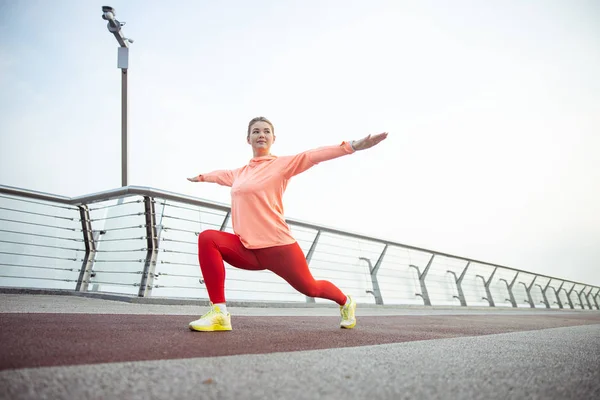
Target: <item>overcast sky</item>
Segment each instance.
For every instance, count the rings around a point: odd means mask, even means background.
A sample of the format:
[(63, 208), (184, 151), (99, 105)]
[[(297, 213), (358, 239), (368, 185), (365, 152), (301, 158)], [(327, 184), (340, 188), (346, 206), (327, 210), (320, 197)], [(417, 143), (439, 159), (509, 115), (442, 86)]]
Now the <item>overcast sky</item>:
[[(115, 7), (125, 35), (134, 39), (129, 60), (129, 182), (229, 204), (229, 189), (211, 184), (192, 184), (185, 177), (222, 168), (238, 168), (253, 156), (245, 140), (247, 121), (260, 114), (275, 123), (274, 155), (284, 155), (384, 131), (391, 135), (376, 148), (321, 164), (293, 179), (283, 200), (288, 217), (558, 277), (600, 285), (600, 3), (596, 1), (262, 1), (127, 1), (105, 3)], [(101, 18), (101, 2), (0, 0), (0, 29), (0, 184), (73, 197), (120, 187), (120, 71), (117, 67), (117, 43)]]

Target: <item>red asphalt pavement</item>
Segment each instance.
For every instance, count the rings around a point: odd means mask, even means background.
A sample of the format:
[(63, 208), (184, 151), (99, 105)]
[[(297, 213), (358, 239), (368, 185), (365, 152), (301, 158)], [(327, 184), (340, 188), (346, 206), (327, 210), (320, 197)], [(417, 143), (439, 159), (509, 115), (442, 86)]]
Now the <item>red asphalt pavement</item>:
[(7, 313), (0, 315), (0, 370), (33, 367), (58, 366), (131, 361), (158, 360), (296, 351), (372, 345), (468, 336), (474, 336), (580, 325), (600, 324), (600, 314), (575, 313), (571, 314), (550, 313), (546, 315), (449, 315), (425, 316), (360, 316), (356, 328), (349, 330), (340, 330), (338, 317), (292, 316), (232, 316), (233, 332), (193, 332), (186, 327), (192, 317), (177, 315), (67, 314)]

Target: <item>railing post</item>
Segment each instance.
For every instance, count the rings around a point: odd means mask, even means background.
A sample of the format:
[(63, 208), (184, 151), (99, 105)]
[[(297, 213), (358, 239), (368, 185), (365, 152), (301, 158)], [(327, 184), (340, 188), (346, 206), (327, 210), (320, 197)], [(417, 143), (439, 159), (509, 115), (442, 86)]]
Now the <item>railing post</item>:
[(560, 292), (565, 282), (563, 281), (559, 287), (560, 288), (556, 289), (552, 286), (551, 287), (553, 290), (556, 298), (556, 302), (554, 303), (558, 304), (559, 308), (562, 309), (564, 308), (563, 305), (562, 301), (560, 299)]
[(220, 228), (220, 231), (225, 231), (226, 228), (231, 216), (231, 211), (232, 210), (228, 211), (224, 219)]
[(593, 297), (594, 302), (596, 306), (596, 308), (600, 310), (600, 305), (598, 301), (600, 298), (600, 288), (596, 288), (598, 289), (596, 293)]
[(486, 292), (486, 296), (488, 296), (481, 299), (487, 300), (490, 306), (491, 307), (495, 307), (495, 305), (490, 289), (490, 285), (495, 274), (497, 270), (496, 266), (486, 283), (486, 281), (484, 277), (480, 275), (476, 275), (476, 277), (478, 277), (482, 279)]
[[(317, 243), (319, 239), (321, 234), (321, 230), (318, 230), (314, 240), (313, 241), (309, 250), (306, 257), (307, 264), (309, 264), (316, 249)], [(315, 303), (315, 299), (312, 297), (306, 296), (306, 302), (309, 303)]]
[(93, 233), (89, 211), (87, 205), (82, 205), (77, 208), (79, 208), (82, 227), (83, 240), (85, 245), (85, 253), (79, 275), (75, 290), (78, 291), (84, 292), (88, 291), (89, 284), (96, 254), (96, 242), (98, 238), (98, 233)]
[(535, 284), (540, 288), (542, 295), (543, 299), (542, 303), (547, 307), (545, 308), (550, 308), (550, 305), (546, 295), (546, 292), (550, 284), (551, 280), (551, 278), (546, 285), (547, 286), (543, 287), (539, 284)]
[(423, 298), (424, 305), (431, 306), (431, 302), (428, 293), (425, 281), (426, 276), (431, 266), (435, 256), (435, 254), (433, 254), (430, 259), (424, 271), (421, 274), (419, 267), (415, 265), (409, 265), (409, 267), (415, 268), (417, 271), (421, 289), (421, 293), (414, 294)]
[(513, 287), (519, 274), (519, 270), (515, 275), (513, 279), (510, 284), (509, 284), (507, 280), (502, 278), (498, 279), (501, 281), (504, 281), (507, 287), (507, 288), (509, 295), (509, 299), (505, 299), (510, 301), (512, 306), (515, 308), (519, 307), (518, 306), (512, 290)]
[(372, 293), (375, 299), (377, 305), (384, 305), (377, 278), (377, 273), (379, 269), (383, 259), (388, 247), (388, 244), (386, 244), (376, 263), (374, 267), (373, 267), (370, 259), (363, 257), (359, 257), (359, 259), (367, 262), (369, 267), (370, 274), (372, 283), (373, 291)]
[(579, 300), (579, 306), (583, 309), (585, 309), (585, 307), (581, 298), (581, 291), (573, 290), (577, 296), (577, 297)]
[(586, 295), (585, 291), (585, 287), (583, 290), (582, 288), (582, 292), (585, 298), (589, 309), (593, 309), (592, 305), (591, 304), (589, 299), (589, 295), (591, 292), (593, 288), (591, 286), (590, 289)]
[(464, 269), (458, 279), (455, 272), (447, 269), (447, 273), (449, 273), (453, 274), (457, 288), (458, 294), (458, 296), (453, 296), (453, 298), (457, 298), (462, 306), (467, 306), (466, 300), (462, 288), (462, 281), (466, 273), (466, 272), (470, 265), (470, 261), (468, 261)]
[(571, 309), (574, 309), (574, 305), (571, 298), (571, 293), (573, 292), (575, 285), (574, 283), (573, 285), (569, 291), (567, 293), (566, 289), (563, 289), (565, 292), (566, 293), (568, 302)]
[(596, 309), (600, 309), (599, 303), (598, 303), (597, 299), (600, 292), (600, 288), (595, 288), (598, 289), (595, 295), (592, 295), (591, 293), (593, 289), (593, 287), (591, 291), (590, 289), (590, 295), (594, 304), (596, 307)]
[(528, 286), (523, 282), (518, 282), (521, 284), (525, 287), (526, 292), (527, 296), (526, 302), (529, 303), (531, 308), (535, 308), (535, 305), (532, 298), (531, 293), (531, 289), (533, 286), (538, 276), (539, 275), (536, 275), (531, 282), (529, 286)]
[(155, 205), (154, 199), (144, 195), (145, 220), (146, 224), (147, 252), (139, 290), (138, 297), (147, 297), (151, 295), (155, 274), (156, 264), (158, 253), (159, 233), (156, 222)]

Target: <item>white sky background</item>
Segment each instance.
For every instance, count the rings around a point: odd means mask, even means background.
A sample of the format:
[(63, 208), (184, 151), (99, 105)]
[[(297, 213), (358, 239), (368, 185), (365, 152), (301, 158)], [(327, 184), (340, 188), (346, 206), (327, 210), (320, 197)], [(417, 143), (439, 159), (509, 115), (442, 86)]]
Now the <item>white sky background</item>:
[[(126, 36), (133, 38), (129, 66), (129, 184), (148, 186), (229, 204), (229, 189), (212, 184), (190, 184), (185, 177), (216, 169), (240, 167), (252, 157), (245, 140), (247, 121), (260, 114), (274, 121), (277, 139), (272, 151), (279, 156), (384, 131), (390, 132), (389, 138), (376, 148), (322, 164), (293, 179), (283, 200), (288, 217), (567, 279), (600, 285), (600, 62), (600, 4), (596, 1), (240, 1), (219, 2), (197, 1), (112, 1)], [(69, 1), (0, 0), (0, 184), (74, 197), (120, 187), (120, 71), (117, 67), (117, 42), (107, 30), (99, 2)]]

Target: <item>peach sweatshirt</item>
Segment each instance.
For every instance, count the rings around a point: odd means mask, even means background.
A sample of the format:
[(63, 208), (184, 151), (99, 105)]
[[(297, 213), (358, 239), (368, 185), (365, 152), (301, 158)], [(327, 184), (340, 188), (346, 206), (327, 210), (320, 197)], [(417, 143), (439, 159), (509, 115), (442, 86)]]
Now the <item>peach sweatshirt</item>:
[(293, 156), (283, 156), (279, 157), (271, 155), (252, 158), (248, 165), (234, 170), (219, 170), (200, 175), (200, 182), (209, 182), (231, 187), (232, 209), (232, 222), (233, 230), (246, 248), (253, 249), (270, 247), (291, 244), (296, 241), (293, 237), (284, 217), (284, 209), (282, 203), (282, 198), (290, 179), (323, 161), (331, 160), (355, 151), (348, 142), (343, 142), (339, 145), (327, 146), (309, 150)]

